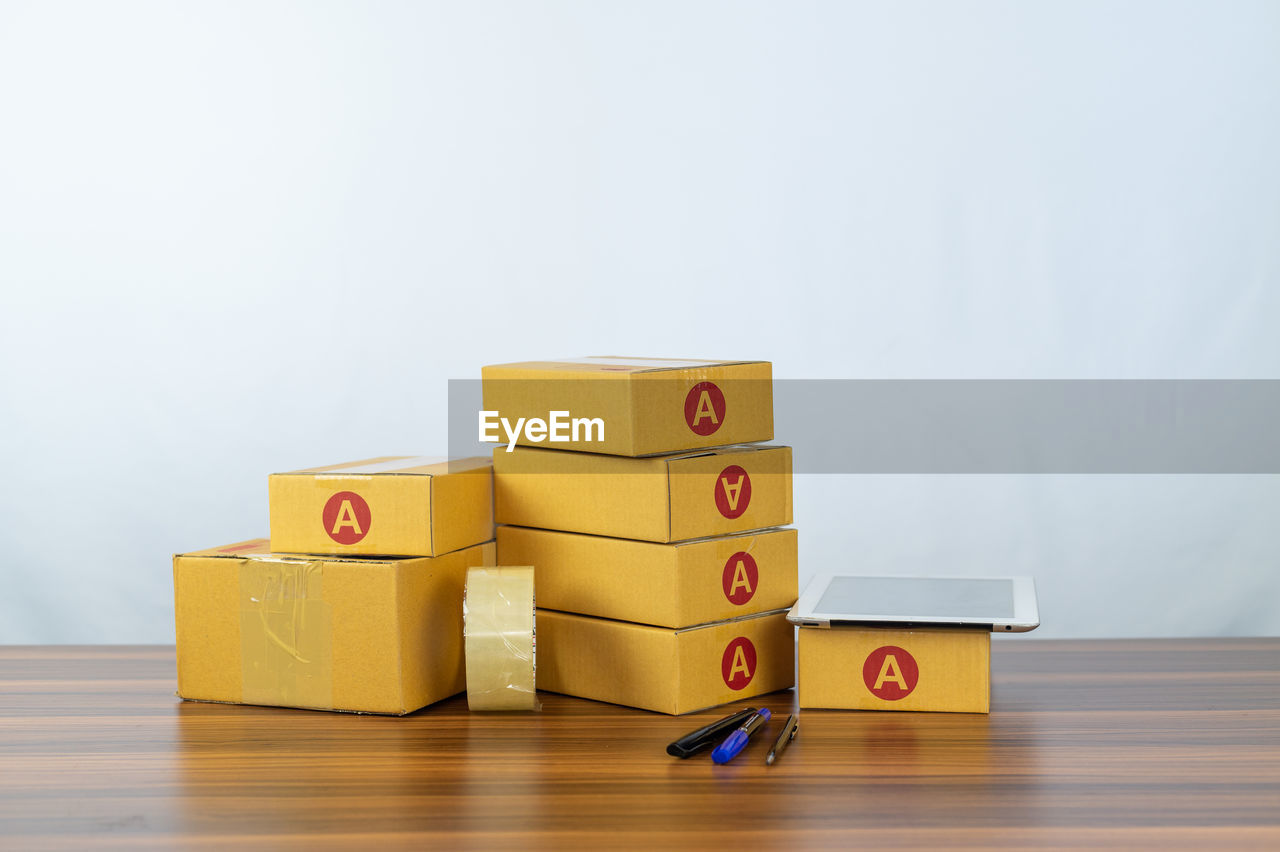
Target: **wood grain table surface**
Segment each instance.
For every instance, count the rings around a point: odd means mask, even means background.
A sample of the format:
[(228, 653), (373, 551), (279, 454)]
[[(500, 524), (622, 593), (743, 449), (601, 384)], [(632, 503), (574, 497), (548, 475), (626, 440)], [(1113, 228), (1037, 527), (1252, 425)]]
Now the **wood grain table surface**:
[(795, 745), (771, 768), (762, 758), (794, 698), (788, 691), (756, 700), (778, 716), (735, 762), (720, 768), (704, 756), (681, 762), (665, 755), (665, 744), (726, 710), (677, 718), (547, 694), (537, 714), (470, 714), (462, 697), (398, 718), (181, 702), (175, 698), (174, 651), (167, 647), (0, 647), (0, 849), (61, 847), (478, 848), (696, 848), (740, 850), (787, 848), (1176, 846), (1280, 848), (1280, 639), (1081, 641), (1013, 640), (993, 642), (993, 712), (989, 715), (804, 711)]

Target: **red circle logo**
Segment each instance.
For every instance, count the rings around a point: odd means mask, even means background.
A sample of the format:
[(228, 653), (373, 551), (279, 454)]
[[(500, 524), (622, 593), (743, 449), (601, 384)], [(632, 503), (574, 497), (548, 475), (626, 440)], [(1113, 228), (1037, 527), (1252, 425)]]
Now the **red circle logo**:
[(725, 596), (732, 604), (740, 606), (751, 600), (758, 584), (758, 566), (753, 557), (745, 551), (739, 551), (731, 556), (725, 564), (722, 575), (722, 585)]
[(333, 494), (327, 501), (322, 512), (322, 521), (325, 531), (332, 540), (343, 545), (350, 545), (361, 541), (367, 534), (371, 524), (371, 512), (365, 500), (355, 492), (344, 491)]
[(898, 646), (883, 646), (871, 652), (864, 663), (862, 673), (864, 683), (870, 692), (877, 697), (889, 701), (899, 700), (911, 694), (919, 680), (918, 666), (912, 655)]
[(757, 660), (756, 650), (750, 640), (745, 637), (737, 637), (728, 644), (722, 656), (722, 677), (727, 686), (734, 690), (741, 690), (748, 686), (754, 676)]
[(717, 477), (715, 488), (715, 499), (717, 507), (723, 516), (730, 519), (736, 519), (746, 511), (751, 499), (751, 483), (747, 472), (739, 465), (730, 465), (722, 470)]
[(689, 428), (695, 433), (701, 436), (707, 436), (716, 432), (723, 423), (726, 412), (726, 404), (724, 396), (720, 388), (712, 382), (704, 381), (694, 385), (687, 394), (684, 404), (684, 417)]

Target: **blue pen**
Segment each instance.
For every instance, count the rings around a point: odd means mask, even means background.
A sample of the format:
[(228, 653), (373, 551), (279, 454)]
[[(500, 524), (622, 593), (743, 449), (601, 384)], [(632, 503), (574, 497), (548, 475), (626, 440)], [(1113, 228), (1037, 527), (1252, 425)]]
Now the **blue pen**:
[(766, 708), (762, 708), (729, 735), (712, 753), (712, 759), (717, 764), (723, 764), (729, 762), (745, 748), (751, 735), (765, 724), (771, 717), (770, 711)]

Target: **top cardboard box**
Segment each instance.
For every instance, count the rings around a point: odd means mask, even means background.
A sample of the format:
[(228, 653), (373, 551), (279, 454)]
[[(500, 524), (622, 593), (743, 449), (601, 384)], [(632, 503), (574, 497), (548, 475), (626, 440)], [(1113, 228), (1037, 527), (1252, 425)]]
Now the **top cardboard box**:
[[(482, 367), (484, 409), (494, 413), (492, 434), (505, 444), (509, 437), (496, 419), (503, 418), (514, 426), (520, 418), (550, 421), (551, 412), (561, 412), (565, 425), (561, 435), (519, 432), (514, 444), (626, 456), (644, 456), (773, 439), (772, 365), (766, 361), (707, 361), (614, 357), (588, 358), (504, 364)], [(570, 428), (575, 418), (584, 421), (580, 429)], [(599, 427), (584, 422), (599, 419)]]
[(436, 556), (493, 539), (495, 532), (492, 506), (493, 482), (491, 462), (485, 458), (450, 460), (416, 457), (384, 457), (269, 476), (271, 547), (275, 552), (348, 555)]

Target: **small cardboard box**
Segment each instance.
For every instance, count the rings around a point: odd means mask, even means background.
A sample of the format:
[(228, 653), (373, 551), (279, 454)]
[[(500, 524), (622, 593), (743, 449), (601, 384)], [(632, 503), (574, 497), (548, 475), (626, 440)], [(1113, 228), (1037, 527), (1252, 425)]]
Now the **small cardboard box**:
[(362, 461), (270, 475), (269, 480), (271, 544), (274, 552), (349, 555), (382, 555), (435, 556), (494, 539), (491, 462), (484, 457), (455, 460), (417, 457), (384, 457)]
[(666, 627), (680, 628), (774, 610), (794, 605), (797, 595), (797, 532), (793, 529), (775, 529), (668, 544), (517, 527), (500, 526), (496, 535), (500, 562), (535, 566), (538, 604), (550, 609)]
[(791, 448), (783, 446), (747, 446), (644, 458), (634, 458), (531, 448), (495, 451), (495, 512), (498, 523), (658, 542), (671, 542), (785, 525), (792, 522)]
[(174, 556), (178, 693), (183, 699), (403, 715), (464, 690), (462, 597), (466, 568), (495, 564), (495, 545), (491, 542), (432, 558), (315, 558), (271, 553), (267, 539)]
[[(773, 440), (772, 364), (765, 361), (710, 361), (613, 357), (589, 358), (491, 365), (482, 369), (484, 409), (514, 425), (521, 418), (549, 421), (552, 412), (561, 412), (566, 421), (600, 419), (602, 435), (584, 428), (575, 435), (568, 426), (563, 443), (554, 435), (520, 434), (515, 442), (526, 445), (553, 441), (552, 448), (629, 456), (649, 455), (740, 443)], [(504, 444), (509, 439), (502, 427), (495, 427), (495, 434)]]
[(986, 629), (941, 627), (895, 628), (853, 627), (803, 627), (799, 629), (799, 705), (803, 708), (961, 712), (988, 713), (990, 701), (990, 631)]
[(792, 687), (794, 680), (794, 629), (783, 610), (685, 629), (669, 629), (540, 609), (537, 613), (538, 643), (537, 688), (569, 695), (677, 715)]

